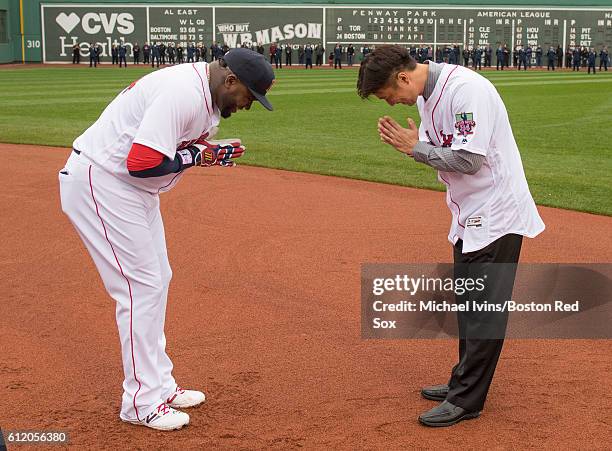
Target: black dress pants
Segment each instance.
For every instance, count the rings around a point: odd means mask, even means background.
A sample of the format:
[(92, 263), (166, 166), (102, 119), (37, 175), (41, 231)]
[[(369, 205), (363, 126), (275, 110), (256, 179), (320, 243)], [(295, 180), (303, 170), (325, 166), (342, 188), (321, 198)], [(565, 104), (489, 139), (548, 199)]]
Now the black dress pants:
[[(470, 411), (479, 411), (483, 408), (503, 345), (508, 316), (507, 312), (476, 311), (472, 308), (468, 311), (457, 313), (459, 332), (459, 362), (453, 367), (449, 384), (449, 393), (446, 399), (453, 404)], [(471, 308), (474, 302), (502, 305), (511, 298), (522, 242), (522, 236), (513, 234), (503, 236), (481, 250), (462, 254), (463, 241), (459, 240), (454, 247), (454, 278), (485, 278), (485, 289), (480, 292), (471, 292), (456, 296), (456, 303), (470, 303)]]

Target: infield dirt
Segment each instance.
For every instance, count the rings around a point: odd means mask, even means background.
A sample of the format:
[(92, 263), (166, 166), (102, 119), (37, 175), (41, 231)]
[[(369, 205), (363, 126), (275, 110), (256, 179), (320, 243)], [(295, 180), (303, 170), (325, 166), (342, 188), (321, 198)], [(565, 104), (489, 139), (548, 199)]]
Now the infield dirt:
[[(419, 448), (483, 449), (570, 448), (606, 449), (612, 440), (611, 406), (612, 342), (604, 340), (507, 340), (482, 418), (443, 429), (426, 429), (416, 422), (417, 415), (436, 404), (418, 396), (422, 385), (445, 382), (457, 353), (454, 340), (363, 341), (360, 337), (360, 264), (364, 262), (451, 262), (452, 253), (446, 238), (450, 218), (442, 193), (359, 181), (250, 167), (191, 170), (173, 191), (161, 196), (167, 241), (173, 272), (166, 325), (169, 353), (175, 364), (175, 375), (181, 386), (205, 390), (209, 400), (200, 408), (189, 410), (192, 424), (178, 432), (162, 433), (122, 423), (119, 418), (122, 372), (113, 301), (107, 296), (92, 262), (59, 205), (57, 176), (70, 150), (0, 144), (5, 176), (0, 204), (3, 327), (0, 332), (3, 356), (0, 362), (0, 383), (3, 393), (1, 429), (67, 430), (72, 445), (90, 449), (113, 447), (117, 449), (304, 448), (374, 449)], [(524, 242), (522, 262), (612, 262), (612, 218), (540, 207), (547, 229), (539, 238)]]

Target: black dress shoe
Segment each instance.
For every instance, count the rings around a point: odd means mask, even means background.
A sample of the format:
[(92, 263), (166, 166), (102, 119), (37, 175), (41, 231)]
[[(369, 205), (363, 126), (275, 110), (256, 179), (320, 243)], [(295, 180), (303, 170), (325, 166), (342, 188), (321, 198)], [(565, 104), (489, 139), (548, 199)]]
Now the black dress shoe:
[(470, 412), (460, 407), (456, 406), (445, 400), (444, 402), (419, 416), (419, 421), (426, 426), (435, 427), (444, 427), (453, 425), (463, 420), (476, 418), (480, 415), (480, 411)]
[(449, 387), (447, 384), (440, 384), (442, 385), (437, 385), (424, 387), (421, 391), (421, 395), (425, 398), (431, 400), (440, 401), (444, 401), (448, 395)]

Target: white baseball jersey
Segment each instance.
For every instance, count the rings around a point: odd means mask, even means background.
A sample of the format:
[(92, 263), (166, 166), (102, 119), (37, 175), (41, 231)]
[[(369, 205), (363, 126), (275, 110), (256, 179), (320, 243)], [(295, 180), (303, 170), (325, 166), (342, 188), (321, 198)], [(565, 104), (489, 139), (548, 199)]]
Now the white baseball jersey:
[(169, 189), (179, 180), (180, 174), (146, 178), (131, 177), (127, 169), (127, 157), (133, 142), (151, 147), (173, 160), (178, 150), (187, 146), (219, 123), (220, 113), (213, 105), (208, 80), (208, 65), (204, 63), (178, 65), (151, 73), (129, 86), (110, 103), (95, 123), (74, 141), (73, 147), (82, 153), (72, 153), (59, 175), (62, 209), (70, 219), (94, 261), (109, 295), (116, 301), (116, 319), (120, 338), (124, 373), (123, 390), (120, 417), (127, 421), (142, 421), (176, 390), (176, 382), (172, 374), (173, 365), (167, 353), (164, 328), (168, 291), (172, 273), (168, 258), (158, 193)]
[(213, 104), (208, 79), (209, 69), (207, 63), (201, 62), (193, 64), (184, 64), (171, 67), (148, 74), (125, 89), (108, 105), (96, 122), (74, 141), (73, 146), (96, 165), (130, 184), (153, 193), (170, 190), (181, 177), (182, 173), (146, 178), (138, 178), (129, 175), (126, 164), (129, 151), (134, 142), (147, 146), (158, 151), (171, 159), (175, 159), (176, 151), (190, 145), (202, 135), (220, 123), (220, 112)]
[(481, 169), (475, 175), (438, 171), (439, 180), (447, 186), (447, 203), (452, 215), (452, 222), (448, 239), (453, 244), (462, 239), (464, 253), (480, 250), (504, 235), (513, 233), (533, 238), (545, 229), (529, 190), (517, 145), (514, 138), (505, 105), (492, 83), (475, 72), (460, 66), (445, 64), (434, 89), (427, 101), (422, 97), (418, 98), (417, 105), (421, 119), (418, 138), (439, 147), (449, 147), (453, 150), (464, 150), (485, 156)]

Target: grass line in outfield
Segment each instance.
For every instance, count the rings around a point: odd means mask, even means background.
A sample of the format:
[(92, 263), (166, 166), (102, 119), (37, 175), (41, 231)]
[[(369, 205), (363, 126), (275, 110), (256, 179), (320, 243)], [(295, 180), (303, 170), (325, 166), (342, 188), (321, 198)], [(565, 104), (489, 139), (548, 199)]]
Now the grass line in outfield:
[[(444, 187), (436, 181), (435, 170), (416, 163), (381, 143), (376, 132), (376, 118), (388, 113), (403, 124), (408, 116), (418, 119), (416, 108), (401, 106), (391, 107), (378, 100), (362, 101), (355, 93), (357, 70), (338, 71), (293, 69), (275, 72), (279, 81), (269, 94), (275, 108), (275, 112), (268, 112), (256, 104), (250, 112), (241, 112), (222, 123), (221, 136), (240, 136), (249, 150), (242, 159), (243, 164), (317, 173), (440, 190)], [(612, 72), (587, 76), (585, 72), (519, 72), (515, 71), (482, 72), (498, 87), (508, 109), (516, 139), (520, 149), (532, 193), (539, 204), (612, 215), (612, 185), (608, 181), (612, 170), (612, 132), (608, 122), (612, 112), (612, 99), (609, 94)], [(8, 69), (0, 71), (0, 141), (70, 147), (73, 139), (93, 122), (112, 98), (129, 83), (151, 71), (149, 67), (124, 70), (55, 67), (38, 69)]]
[[(277, 83), (270, 95), (289, 94), (298, 94), (322, 92), (329, 92), (335, 88), (339, 88), (338, 92), (349, 92), (355, 88), (355, 79), (346, 79), (330, 81), (324, 84), (325, 79), (314, 81)], [(527, 80), (517, 80), (517, 77), (498, 79), (492, 80), (497, 87), (506, 86), (535, 85), (545, 81), (547, 85), (556, 84), (587, 83), (607, 83), (612, 82), (612, 77), (596, 77), (584, 75), (585, 76), (565, 76), (561, 78), (555, 77), (533, 77)], [(7, 100), (31, 97), (35, 94), (41, 94), (47, 99), (65, 97), (65, 89), (49, 92), (47, 85), (42, 83), (34, 88), (30, 87), (27, 91), (12, 89), (10, 84), (4, 84), (6, 90), (0, 94), (0, 100)], [(124, 85), (113, 81), (96, 83), (95, 92), (100, 94), (118, 93)], [(57, 88), (74, 86), (71, 82), (56, 83)], [(322, 83), (325, 87), (321, 88)]]

